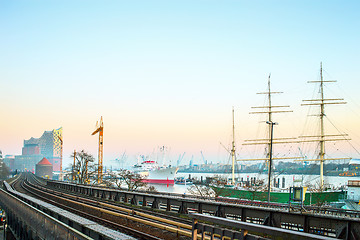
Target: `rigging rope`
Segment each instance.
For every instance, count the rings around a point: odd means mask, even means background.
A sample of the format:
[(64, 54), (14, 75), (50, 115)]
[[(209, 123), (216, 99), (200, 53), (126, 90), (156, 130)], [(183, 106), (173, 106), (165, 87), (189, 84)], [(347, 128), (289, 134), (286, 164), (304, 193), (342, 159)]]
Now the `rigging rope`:
[[(346, 140), (355, 151), (360, 155), (360, 152), (353, 146), (349, 140), (344, 137), (346, 136), (342, 137), (345, 139), (343, 140)], [(325, 115), (326, 118), (335, 129), (341, 134), (340, 130), (336, 127), (330, 119), (326, 116)]]

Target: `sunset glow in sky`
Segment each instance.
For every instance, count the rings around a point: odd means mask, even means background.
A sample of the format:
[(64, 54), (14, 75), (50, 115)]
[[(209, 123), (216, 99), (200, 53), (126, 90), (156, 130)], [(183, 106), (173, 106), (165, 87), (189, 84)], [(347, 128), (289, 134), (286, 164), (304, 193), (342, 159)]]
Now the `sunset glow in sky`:
[(4, 155), (20, 155), (24, 139), (41, 136), (44, 131), (63, 127), (64, 149), (64, 165), (69, 165), (71, 151), (84, 149), (97, 157), (97, 137), (90, 135), (95, 129), (95, 124), (103, 115), (104, 121), (104, 164), (107, 165), (125, 151), (129, 162), (134, 162), (138, 154), (150, 154), (159, 146), (167, 146), (170, 150), (170, 157), (174, 163), (179, 155), (186, 151), (183, 164), (188, 163), (193, 154), (195, 163), (201, 163), (201, 150), (208, 161), (228, 163), (228, 154), (220, 144), (231, 146), (231, 108), (235, 108), (236, 139), (239, 157), (248, 157), (252, 154), (241, 145), (244, 140), (258, 137), (259, 115), (249, 115), (252, 106), (264, 105), (264, 97), (255, 93), (266, 91), (267, 79), (271, 72), (272, 90), (285, 92), (273, 98), (274, 105), (290, 105), (293, 113), (273, 116), (278, 123), (275, 136), (296, 137), (302, 134), (308, 110), (300, 106), (302, 99), (311, 99), (314, 95), (314, 86), (306, 81), (319, 79), (320, 62), (323, 62), (325, 79), (339, 81), (328, 86), (325, 90), (329, 97), (346, 99), (347, 105), (330, 107), (326, 114), (341, 131), (347, 132), (352, 140), (352, 147), (331, 144), (336, 154), (360, 158), (354, 147), (360, 152), (360, 81), (359, 77), (360, 55), (360, 3), (356, 1), (240, 1), (189, 0), (181, 1), (140, 0), (130, 1), (51, 1), (29, 0), (24, 1), (1, 1), (0, 6), (0, 71), (1, 93), (0, 147)]

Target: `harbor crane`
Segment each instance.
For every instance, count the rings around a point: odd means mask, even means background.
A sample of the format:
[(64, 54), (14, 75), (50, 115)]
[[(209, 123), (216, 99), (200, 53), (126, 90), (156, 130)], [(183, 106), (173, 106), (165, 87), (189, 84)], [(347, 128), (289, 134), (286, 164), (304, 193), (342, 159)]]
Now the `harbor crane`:
[(184, 158), (185, 152), (181, 155), (180, 153), (179, 157), (177, 161), (177, 166), (179, 166), (183, 158)]
[(207, 165), (207, 159), (206, 161), (202, 151), (201, 152), (202, 159), (205, 165)]
[(96, 130), (91, 134), (94, 135), (98, 133), (99, 133), (98, 153), (98, 177), (97, 182), (100, 183), (102, 182), (103, 170), (103, 128), (104, 130), (103, 119), (101, 115), (100, 124), (98, 121), (96, 124)]
[(119, 160), (118, 158), (114, 160), (119, 164), (121, 170), (122, 169), (124, 168), (124, 164), (127, 158), (126, 151), (124, 151)]
[(193, 160), (194, 156), (192, 154), (191, 160), (190, 158), (189, 166), (192, 167), (193, 165)]

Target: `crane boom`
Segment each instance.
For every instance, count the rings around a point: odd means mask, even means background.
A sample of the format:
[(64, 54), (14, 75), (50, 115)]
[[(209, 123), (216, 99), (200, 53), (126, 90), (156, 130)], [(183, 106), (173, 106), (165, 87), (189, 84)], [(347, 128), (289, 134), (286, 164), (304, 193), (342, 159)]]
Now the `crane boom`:
[(91, 134), (94, 135), (98, 133), (99, 133), (99, 141), (98, 146), (99, 144), (98, 157), (98, 178), (97, 182), (100, 183), (102, 182), (103, 168), (103, 130), (104, 128), (103, 119), (101, 115), (100, 123), (97, 127), (96, 125), (97, 129)]
[(177, 162), (177, 166), (181, 165), (180, 164), (180, 163), (184, 157), (185, 153), (185, 151), (182, 155), (180, 154), (178, 159)]
[(207, 160), (205, 160), (205, 158), (202, 152), (201, 150), (201, 152), (202, 158), (205, 165), (207, 165)]
[(92, 134), (93, 135), (97, 134), (100, 130), (100, 126), (99, 128), (95, 130)]

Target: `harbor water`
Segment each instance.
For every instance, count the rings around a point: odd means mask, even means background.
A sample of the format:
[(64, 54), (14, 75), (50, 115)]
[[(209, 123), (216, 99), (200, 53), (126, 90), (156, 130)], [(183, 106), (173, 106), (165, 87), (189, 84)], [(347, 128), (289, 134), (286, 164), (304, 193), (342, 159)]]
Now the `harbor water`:
[[(278, 176), (275, 175), (277, 181), (279, 180), (281, 186), (283, 180), (285, 180), (285, 188), (289, 188), (291, 186), (298, 186), (302, 185), (305, 186), (310, 184), (317, 186), (320, 181), (320, 177), (317, 175), (283, 175)], [(325, 185), (333, 189), (338, 189), (347, 186), (348, 180), (360, 180), (360, 176), (353, 177), (337, 176), (324, 176), (324, 181)], [(188, 190), (191, 185), (177, 185), (179, 184), (172, 185), (168, 185), (150, 184), (155, 187), (157, 191), (161, 192), (165, 192), (183, 194), (189, 194)], [(181, 172), (176, 174), (176, 177), (193, 178), (200, 180), (202, 176), (203, 182), (208, 177), (220, 176), (224, 178), (231, 178), (231, 175), (227, 174), (201, 173), (189, 173)], [(266, 185), (267, 183), (268, 174), (248, 173), (244, 173), (242, 174), (235, 174), (235, 178), (241, 179), (242, 177), (244, 181), (253, 178), (265, 180), (263, 181)]]

